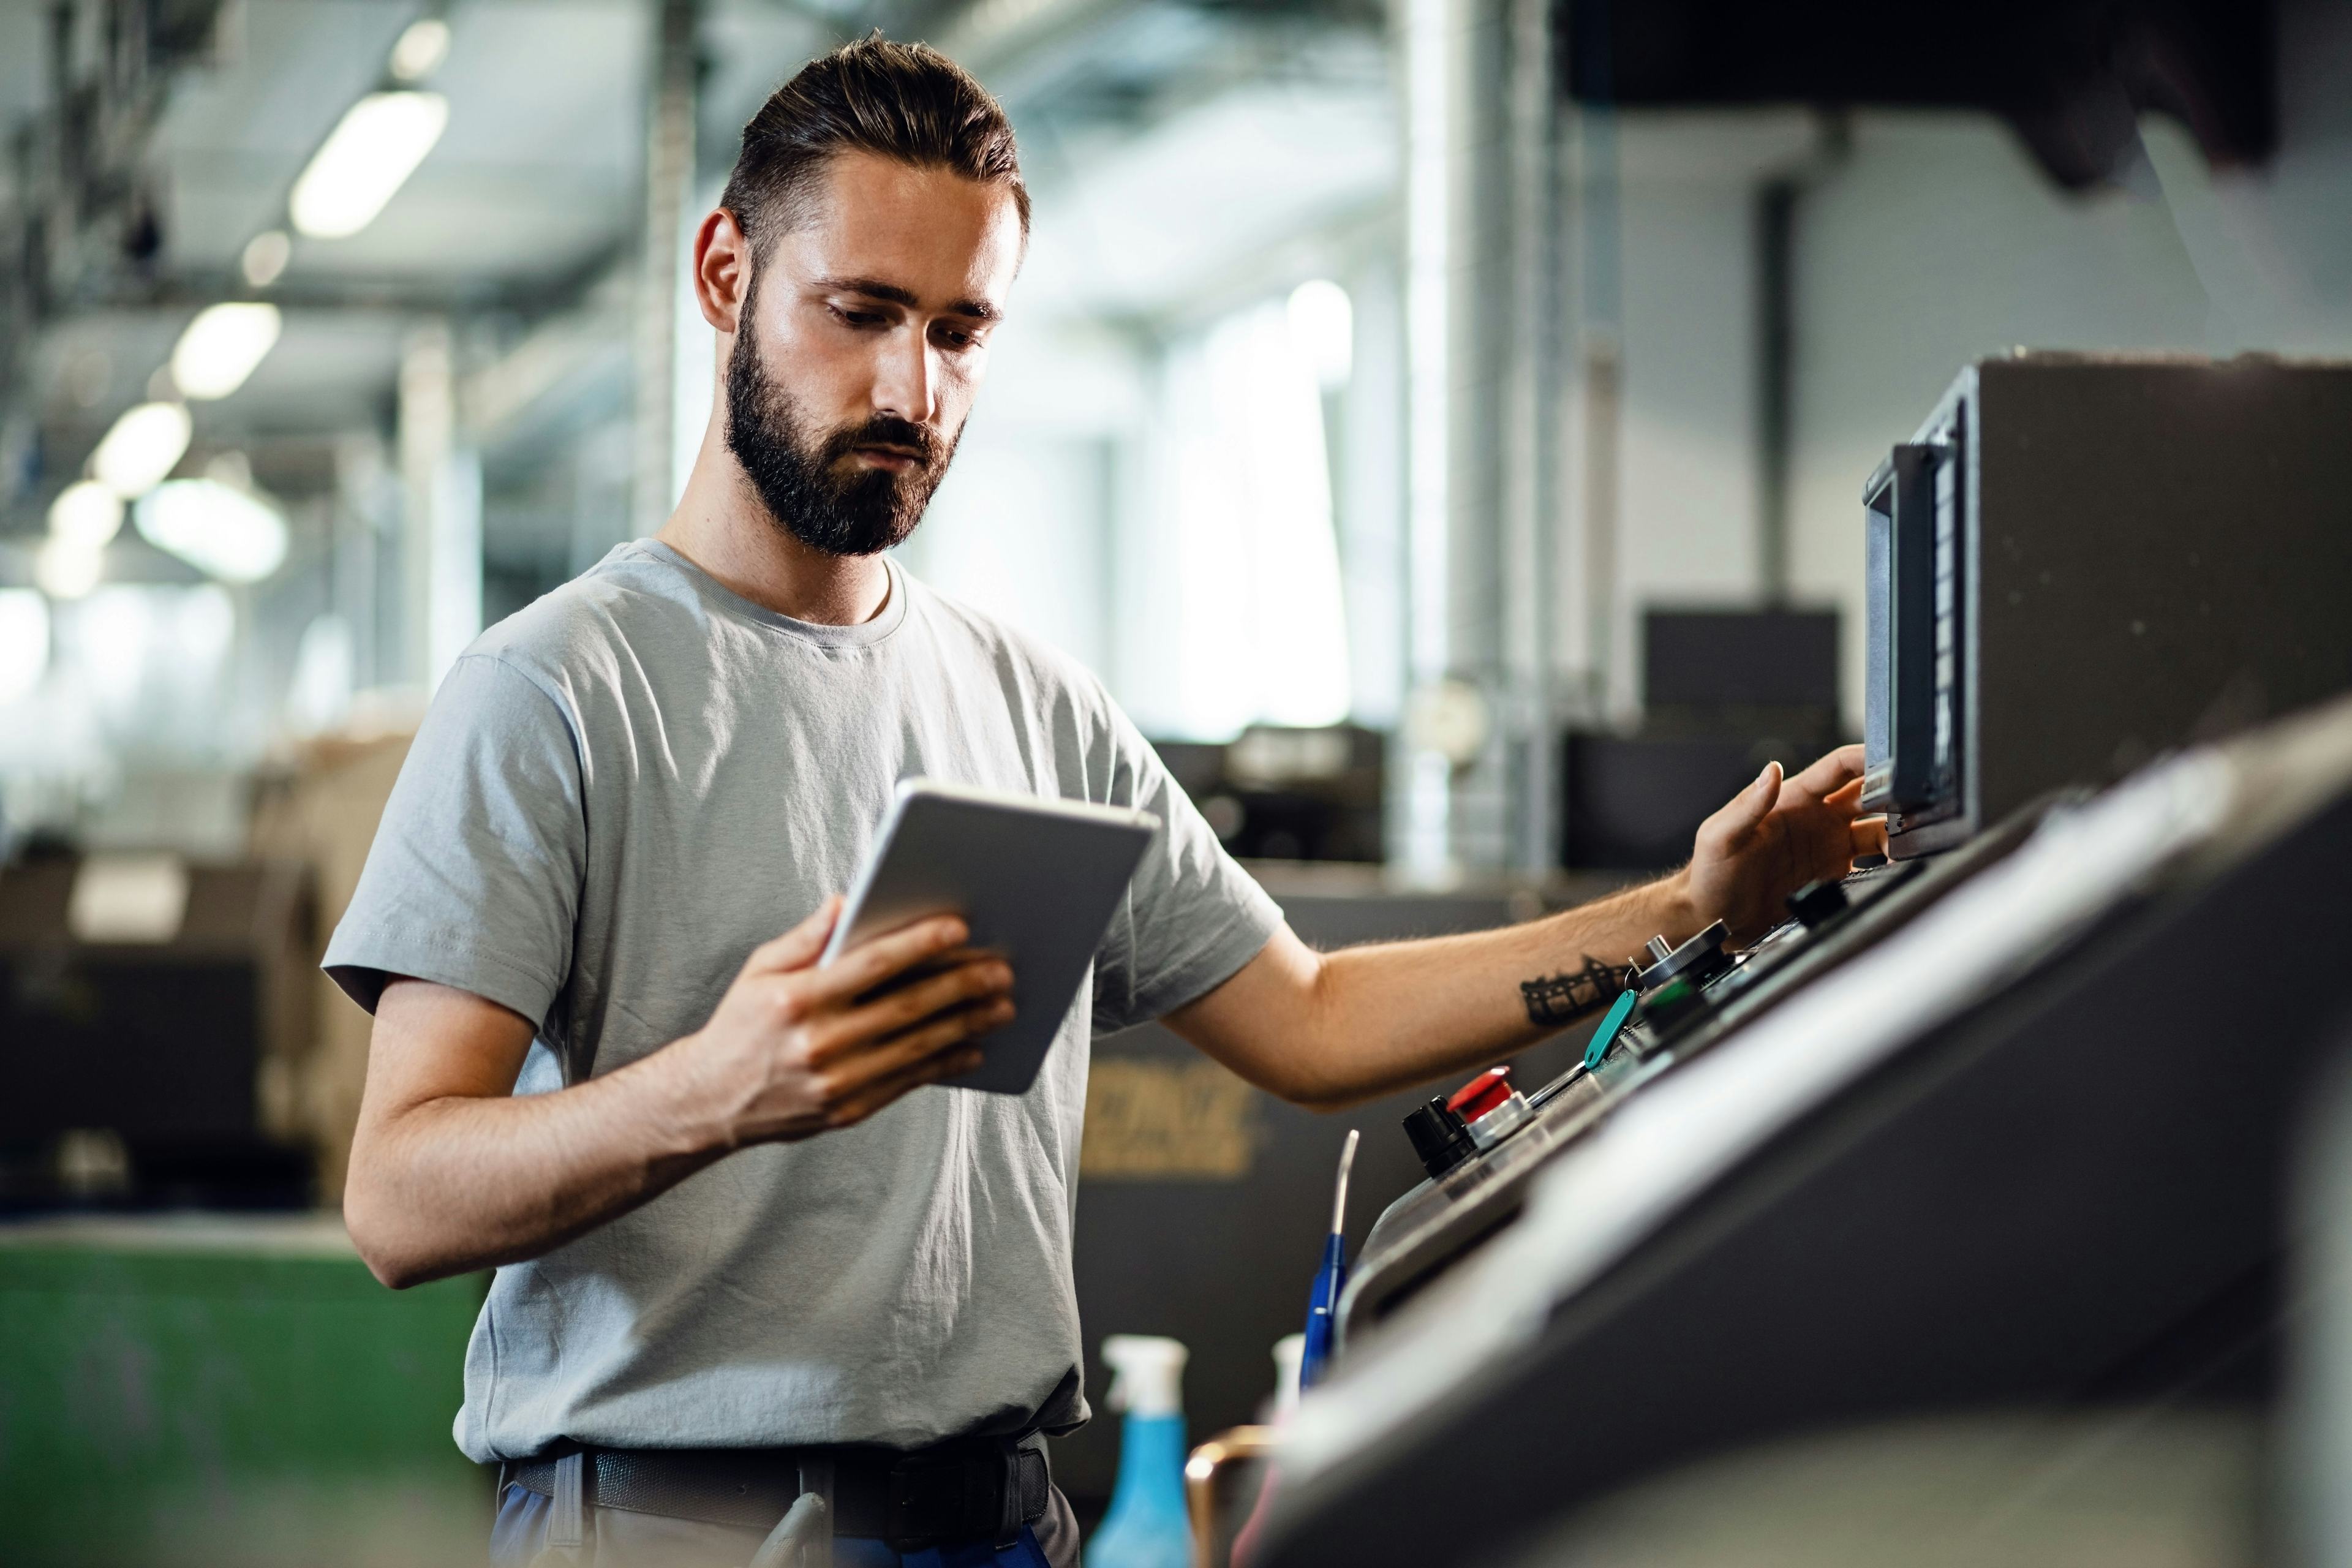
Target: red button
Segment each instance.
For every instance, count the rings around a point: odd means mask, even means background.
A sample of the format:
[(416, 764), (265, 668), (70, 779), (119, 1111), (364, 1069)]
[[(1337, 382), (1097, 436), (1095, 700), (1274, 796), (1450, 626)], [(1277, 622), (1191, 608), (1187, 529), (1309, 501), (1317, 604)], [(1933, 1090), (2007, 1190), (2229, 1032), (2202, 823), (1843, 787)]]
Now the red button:
[(1488, 1070), (1469, 1081), (1449, 1098), (1447, 1105), (1467, 1122), (1475, 1121), (1505, 1103), (1512, 1093), (1509, 1066), (1501, 1066)]

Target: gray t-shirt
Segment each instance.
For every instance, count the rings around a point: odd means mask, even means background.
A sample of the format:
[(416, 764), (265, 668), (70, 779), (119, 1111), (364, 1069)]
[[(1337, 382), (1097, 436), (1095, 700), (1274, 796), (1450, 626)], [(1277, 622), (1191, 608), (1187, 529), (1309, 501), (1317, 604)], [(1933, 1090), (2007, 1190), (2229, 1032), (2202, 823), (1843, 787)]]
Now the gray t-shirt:
[(1022, 1097), (935, 1086), (916, 1090), (861, 1125), (802, 1142), (740, 1150), (632, 1212), (534, 1260), (499, 1268), (467, 1352), (457, 1444), (478, 1462), (535, 1454), (558, 1440), (661, 1448), (867, 1442), (910, 1447), (968, 1433), (1067, 1429), (1087, 1418), (1070, 1251), (1089, 1037), (1166, 1014), (1214, 988), (1258, 952), (1281, 920), (1099, 685), (1073, 661), (927, 589), (893, 563), (883, 614), (849, 627), (802, 624), (742, 600), (663, 544), (640, 541), (483, 635), (446, 677), (406, 760), (325, 967), (371, 1009), (388, 975), (417, 976), (490, 998), (538, 1026), (515, 1092), (544, 1093), (631, 1063), (703, 1026), (748, 954), (851, 883), (898, 780), (913, 776), (1152, 810), (1167, 824), (1138, 872), (1034, 1087)]

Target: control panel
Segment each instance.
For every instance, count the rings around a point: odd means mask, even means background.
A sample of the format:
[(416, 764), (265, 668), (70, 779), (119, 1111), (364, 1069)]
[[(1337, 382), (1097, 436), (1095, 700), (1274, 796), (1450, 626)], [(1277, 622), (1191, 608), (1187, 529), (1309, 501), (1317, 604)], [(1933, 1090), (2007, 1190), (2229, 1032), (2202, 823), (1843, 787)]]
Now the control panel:
[(1584, 1058), (1557, 1078), (1530, 1090), (1517, 1086), (1508, 1065), (1489, 1068), (1408, 1114), (1402, 1128), (1430, 1178), (1389, 1206), (1366, 1237), (1340, 1309), (1341, 1335), (1378, 1321), (1430, 1278), (1510, 1223), (1533, 1176), (1650, 1079), (1701, 1053), (1796, 989), (1889, 933), (2009, 841), (1992, 835), (1979, 848), (1934, 860), (1884, 864), (1804, 887), (1788, 900), (1789, 919), (1748, 949), (1734, 949), (1720, 921), (1677, 943), (1661, 933), (1648, 943), (1629, 991), (1597, 1028)]

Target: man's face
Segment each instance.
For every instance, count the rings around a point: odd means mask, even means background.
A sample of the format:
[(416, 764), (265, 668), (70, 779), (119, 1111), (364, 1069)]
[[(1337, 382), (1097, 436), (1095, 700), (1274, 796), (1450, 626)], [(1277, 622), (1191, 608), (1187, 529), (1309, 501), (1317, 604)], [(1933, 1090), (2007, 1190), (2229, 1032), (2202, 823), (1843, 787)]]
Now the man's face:
[(781, 236), (756, 261), (726, 372), (728, 445), (779, 525), (807, 545), (835, 554), (863, 555), (891, 548), (911, 533), (949, 464), (982, 377), (987, 343), (1019, 263), (1022, 239), (1015, 201), (1005, 188), (853, 151), (832, 160), (809, 220)]

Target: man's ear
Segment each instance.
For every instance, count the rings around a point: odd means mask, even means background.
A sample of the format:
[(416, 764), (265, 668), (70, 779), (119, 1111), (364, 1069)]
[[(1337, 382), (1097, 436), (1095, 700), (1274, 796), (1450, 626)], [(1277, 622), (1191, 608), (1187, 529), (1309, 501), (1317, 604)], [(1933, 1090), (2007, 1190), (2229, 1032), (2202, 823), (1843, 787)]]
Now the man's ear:
[(722, 207), (709, 213), (698, 228), (694, 243), (693, 271), (695, 296), (705, 321), (719, 332), (731, 335), (739, 330), (742, 305), (751, 282), (751, 247), (733, 212)]

